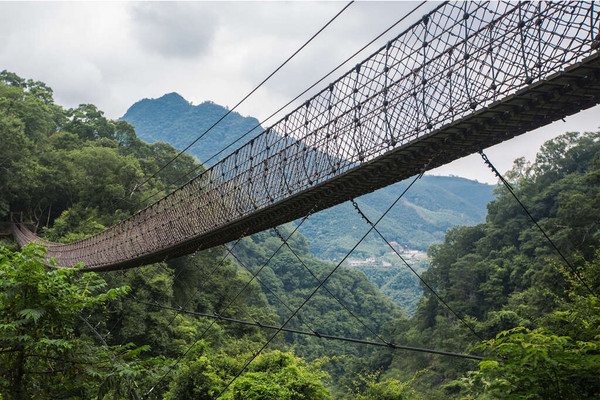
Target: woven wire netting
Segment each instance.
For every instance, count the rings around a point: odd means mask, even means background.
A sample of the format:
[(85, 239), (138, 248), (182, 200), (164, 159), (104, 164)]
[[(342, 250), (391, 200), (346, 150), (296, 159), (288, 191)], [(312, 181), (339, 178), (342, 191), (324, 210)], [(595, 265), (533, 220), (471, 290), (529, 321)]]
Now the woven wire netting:
[[(262, 133), (175, 191), (122, 222), (86, 239), (68, 244), (46, 243), (49, 257), (55, 258), (61, 267), (71, 267), (81, 261), (90, 268), (115, 264), (172, 247), (217, 229), (358, 167), (401, 146), (406, 146), (440, 128), (467, 116), (589, 56), (598, 47), (600, 5), (596, 2), (469, 2), (443, 3), (387, 44)], [(17, 228), (15, 236), (21, 244), (40, 239), (24, 228)]]

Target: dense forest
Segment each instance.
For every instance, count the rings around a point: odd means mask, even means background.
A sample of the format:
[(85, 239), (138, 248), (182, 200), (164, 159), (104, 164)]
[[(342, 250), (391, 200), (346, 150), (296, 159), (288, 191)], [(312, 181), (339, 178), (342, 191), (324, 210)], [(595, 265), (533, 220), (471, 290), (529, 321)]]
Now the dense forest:
[[(20, 250), (9, 238), (0, 241), (0, 399), (100, 399), (141, 398), (164, 399), (212, 398), (247, 399), (484, 399), (505, 398), (572, 399), (598, 398), (600, 391), (600, 254), (597, 250), (600, 237), (600, 133), (569, 133), (546, 143), (531, 166), (520, 159), (506, 175), (514, 192), (568, 262), (562, 259), (506, 188), (499, 188), (496, 199), (489, 204), (485, 224), (450, 228), (441, 244), (429, 248), (430, 267), (422, 273), (424, 295), (410, 318), (359, 272), (341, 267), (290, 324), (289, 328), (316, 333), (318, 337), (280, 332), (264, 351), (258, 351), (276, 331), (263, 325), (280, 325), (335, 266), (312, 256), (308, 240), (290, 224), (232, 243), (167, 262), (124, 271), (98, 274), (48, 268), (43, 263), (43, 245), (28, 245)], [(176, 179), (198, 165), (194, 157), (182, 156), (169, 169), (146, 182), (176, 151), (170, 144), (142, 142), (128, 122), (108, 120), (93, 104), (67, 110), (54, 103), (50, 87), (3, 70), (0, 77), (0, 218), (8, 221), (11, 212), (22, 212), (45, 239), (68, 242), (90, 235), (127, 216), (173, 188)], [(377, 341), (378, 336), (394, 344), (480, 355), (483, 361), (319, 339), (318, 333)], [(255, 325), (235, 324), (223, 318), (248, 321)], [(290, 237), (287, 247), (279, 236)], [(250, 279), (260, 269), (259, 279)]]

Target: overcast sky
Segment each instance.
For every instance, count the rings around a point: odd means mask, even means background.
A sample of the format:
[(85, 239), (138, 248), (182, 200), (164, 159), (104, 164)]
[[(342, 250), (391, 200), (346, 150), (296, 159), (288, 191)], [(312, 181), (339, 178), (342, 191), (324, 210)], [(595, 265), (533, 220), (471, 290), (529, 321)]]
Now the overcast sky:
[[(0, 70), (6, 69), (26, 78), (44, 81), (54, 89), (56, 103), (71, 108), (83, 103), (94, 103), (111, 118), (120, 118), (132, 104), (143, 98), (156, 98), (170, 92), (177, 92), (195, 104), (208, 100), (231, 108), (347, 3), (340, 2), (228, 2), (106, 3), (102, 2), (64, 3), (0, 2)], [(418, 4), (410, 2), (357, 2), (262, 88), (237, 110), (243, 115), (251, 115), (261, 120), (286, 103)], [(540, 145), (546, 140), (567, 131), (596, 131), (600, 125), (600, 108), (596, 107), (561, 122), (537, 130), (487, 150), (488, 155), (501, 171), (509, 170), (515, 158), (524, 156), (532, 160)], [(495, 184), (495, 179), (476, 156), (471, 156), (433, 171), (438, 174), (452, 174)], [(364, 58), (437, 4), (429, 3), (358, 58)]]

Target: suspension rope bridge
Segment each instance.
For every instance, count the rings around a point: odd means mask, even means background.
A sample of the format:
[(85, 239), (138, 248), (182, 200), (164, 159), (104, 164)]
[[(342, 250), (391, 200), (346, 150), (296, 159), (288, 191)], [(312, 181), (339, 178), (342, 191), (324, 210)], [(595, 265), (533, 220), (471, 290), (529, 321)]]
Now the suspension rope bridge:
[(563, 2), (527, 2), (443, 3), (373, 54), (278, 122), (238, 149), (170, 194), (125, 220), (91, 237), (69, 244), (57, 244), (42, 240), (21, 224), (13, 223), (13, 233), (20, 245), (39, 240), (47, 246), (47, 257), (56, 259), (58, 267), (70, 268), (83, 261), (85, 270), (103, 271), (130, 268), (179, 256), (235, 240), (243, 233), (247, 235), (294, 220), (308, 213), (330, 207), (419, 173), (424, 165), (431, 169), (600, 103), (600, 5), (594, 1)]
[[(443, 3), (326, 88), (234, 152), (175, 191), (113, 227), (81, 241), (62, 245), (42, 240), (15, 219), (11, 227), (19, 245), (32, 241), (44, 242), (55, 267), (70, 268), (83, 261), (85, 270), (121, 270), (172, 258), (236, 240), (243, 237), (319, 211), (417, 174), (405, 193), (425, 171), (600, 103), (600, 3), (584, 1), (564, 3), (521, 2)], [(320, 284), (294, 309), (272, 293), (291, 313), (280, 327), (221, 315), (255, 279), (268, 289), (257, 277), (268, 260), (218, 315), (184, 309), (199, 289), (178, 308), (131, 298), (135, 302), (175, 312), (169, 326), (179, 314), (189, 314), (214, 320), (142, 397), (146, 399), (218, 320), (275, 330), (260, 350), (249, 359), (217, 397), (227, 389), (261, 351), (282, 331), (327, 339), (480, 360), (481, 356), (393, 344), (371, 329), (324, 286), (344, 261), (339, 262), (322, 280), (317, 278), (277, 230), (282, 243), (278, 250), (285, 246)], [(309, 331), (285, 327), (321, 287), (375, 337), (377, 341), (327, 335), (317, 331), (303, 321)], [(353, 205), (369, 226), (369, 230), (344, 259), (374, 230), (391, 247), (376, 226), (400, 199), (402, 194), (375, 223), (368, 219), (354, 201)], [(482, 338), (465, 319), (454, 311), (397, 252), (399, 258), (478, 339)], [(227, 251), (245, 267), (232, 251)], [(83, 319), (92, 331), (96, 328)], [(225, 256), (213, 272), (225, 262)]]

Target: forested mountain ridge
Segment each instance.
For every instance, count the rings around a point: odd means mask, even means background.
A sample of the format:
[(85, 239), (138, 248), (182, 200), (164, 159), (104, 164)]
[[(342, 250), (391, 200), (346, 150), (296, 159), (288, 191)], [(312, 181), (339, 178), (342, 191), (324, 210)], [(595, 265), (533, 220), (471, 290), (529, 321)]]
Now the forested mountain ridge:
[[(226, 108), (209, 101), (194, 106), (177, 93), (170, 93), (156, 99), (143, 99), (132, 105), (121, 119), (133, 125), (139, 138), (149, 143), (160, 142), (168, 143), (178, 149), (184, 149), (228, 112)], [(257, 119), (250, 117), (244, 117), (236, 112), (232, 112), (210, 131), (206, 138), (200, 140), (186, 152), (196, 157), (199, 161), (204, 162), (223, 148), (224, 144), (229, 144), (243, 134), (253, 131), (248, 135), (248, 139), (262, 131)], [(222, 154), (207, 164), (212, 165), (226, 154)]]
[[(306, 271), (293, 267), (291, 248), (317, 276), (325, 276), (333, 266), (310, 257), (305, 238), (297, 232), (290, 240), (290, 248), (279, 253), (264, 268), (260, 283), (222, 246), (164, 263), (154, 264), (122, 272), (84, 275), (90, 279), (72, 279), (69, 273), (47, 271), (41, 262), (42, 248), (29, 247), (18, 253), (15, 244), (6, 240), (0, 242), (0, 330), (0, 394), (17, 398), (33, 397), (74, 398), (134, 397), (135, 390), (148, 390), (178, 361), (179, 368), (168, 375), (162, 386), (153, 389), (151, 397), (181, 399), (222, 390), (248, 358), (273, 332), (256, 326), (238, 325), (165, 310), (159, 307), (185, 307), (186, 311), (246, 320), (260, 324), (280, 325), (316, 284), (306, 278)], [(51, 89), (41, 82), (23, 79), (4, 70), (0, 75), (0, 130), (1, 146), (0, 217), (7, 219), (10, 211), (22, 212), (35, 222), (41, 235), (49, 240), (69, 242), (91, 235), (126, 217), (152, 201), (150, 194), (165, 195), (179, 176), (199, 166), (192, 156), (183, 155), (168, 170), (143, 183), (178, 152), (172, 146), (159, 142), (148, 144), (138, 139), (132, 126), (124, 121), (110, 121), (92, 104), (66, 110), (54, 103)], [(337, 382), (351, 382), (352, 376), (343, 365), (356, 364), (373, 349), (343, 343), (278, 335), (270, 347), (284, 352), (265, 351), (224, 397), (264, 398), (265, 393), (280, 398), (277, 393), (308, 398), (330, 398), (328, 373), (288, 352), (291, 347), (311, 360), (327, 354), (342, 356), (333, 372)], [(402, 311), (377, 291), (362, 274), (341, 268), (326, 286), (357, 316), (367, 321), (373, 332), (379, 332), (387, 319), (403, 317)], [(320, 293), (311, 301), (290, 326), (349, 337), (372, 338), (374, 333), (361, 329), (338, 301)], [(271, 230), (244, 240), (234, 252), (251, 272), (266, 263), (265, 254), (274, 249), (278, 240)], [(218, 371), (208, 383), (189, 371)], [(98, 368), (80, 369), (85, 361), (98, 362)], [(348, 390), (343, 384), (332, 385), (343, 397)], [(124, 363), (111, 362), (113, 353), (125, 357)], [(56, 297), (47, 292), (47, 287), (56, 287)], [(356, 289), (350, 297), (345, 290), (348, 286)], [(292, 231), (284, 226), (279, 228), (283, 235)], [(56, 362), (39, 364), (45, 357)], [(71, 385), (60, 385), (65, 378)], [(183, 361), (178, 360), (191, 349)]]
[[(425, 251), (433, 244), (441, 242), (447, 230), (457, 225), (474, 225), (484, 220), (486, 206), (493, 198), (493, 186), (458, 177), (432, 176), (424, 175), (405, 195), (380, 224), (378, 228), (388, 240), (395, 241), (408, 248)], [(299, 230), (311, 240), (311, 251), (317, 256), (325, 260), (339, 260), (346, 254), (364, 233), (365, 226), (359, 215), (350, 203), (345, 203), (315, 214)], [(357, 201), (363, 211), (370, 218), (377, 219), (404, 190), (410, 181), (404, 181), (360, 197)], [(358, 258), (377, 257), (389, 250), (382, 243), (378, 236), (371, 234), (354, 254)]]
[[(41, 262), (43, 247), (29, 246), (19, 250), (11, 240), (0, 240), (0, 391), (2, 398), (132, 398), (167, 399), (213, 398), (228, 386), (223, 399), (516, 399), (597, 399), (600, 392), (600, 251), (600, 133), (568, 134), (547, 142), (532, 165), (519, 160), (507, 175), (518, 197), (573, 266), (579, 277), (561, 260), (506, 189), (500, 187), (483, 224), (449, 229), (442, 243), (430, 248), (431, 267), (421, 275), (436, 294), (424, 288), (425, 295), (409, 320), (358, 273), (341, 267), (325, 285), (340, 302), (321, 292), (310, 301), (291, 326), (315, 332), (316, 338), (278, 334), (265, 351), (253, 358), (274, 332), (259, 326), (281, 324), (295, 310), (318, 283), (308, 269), (322, 280), (334, 266), (311, 257), (307, 239), (298, 233), (289, 238), (290, 247), (268, 258), (283, 243), (273, 230), (190, 256), (125, 271), (99, 274), (47, 269)], [(163, 142), (149, 145), (137, 139), (134, 129), (124, 121), (109, 121), (93, 104), (67, 110), (55, 104), (48, 86), (4, 71), (0, 72), (0, 188), (0, 212), (5, 219), (9, 211), (21, 211), (38, 223), (41, 233), (50, 240), (71, 241), (89, 235), (143, 207), (150, 193), (166, 193), (173, 178), (198, 166), (192, 157), (181, 157), (176, 169), (137, 187), (177, 151)], [(344, 309), (348, 308), (386, 342), (415, 347), (484, 355), (483, 361), (405, 351), (330, 342), (316, 334), (361, 335), (360, 339), (377, 340), (374, 335)], [(241, 325), (225, 322), (220, 317), (243, 319), (255, 325)], [(284, 237), (292, 233), (292, 224), (278, 228)], [(311, 362), (290, 353), (290, 345)], [(251, 277), (262, 267), (258, 280)], [(248, 368), (234, 379), (246, 364)]]

